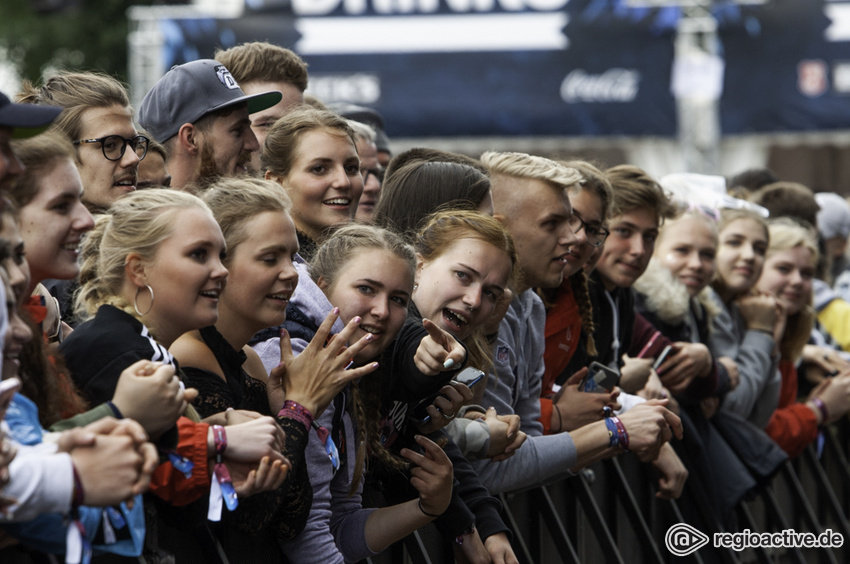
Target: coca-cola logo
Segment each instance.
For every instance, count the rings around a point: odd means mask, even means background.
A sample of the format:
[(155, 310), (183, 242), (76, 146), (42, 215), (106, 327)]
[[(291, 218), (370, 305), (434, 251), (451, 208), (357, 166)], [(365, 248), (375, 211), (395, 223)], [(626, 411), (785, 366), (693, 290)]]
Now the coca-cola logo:
[(562, 100), (567, 103), (584, 102), (630, 102), (635, 99), (639, 90), (640, 72), (632, 69), (612, 68), (601, 74), (589, 74), (581, 69), (576, 69), (570, 72), (561, 83), (560, 93)]

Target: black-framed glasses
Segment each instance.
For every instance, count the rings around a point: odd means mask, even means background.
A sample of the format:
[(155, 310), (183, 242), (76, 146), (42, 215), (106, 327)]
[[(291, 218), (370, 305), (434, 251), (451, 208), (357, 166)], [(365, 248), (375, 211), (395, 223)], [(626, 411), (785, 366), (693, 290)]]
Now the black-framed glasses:
[(363, 178), (364, 185), (367, 182), (369, 175), (375, 176), (380, 184), (383, 184), (384, 177), (385, 173), (385, 169), (378, 167), (380, 168), (368, 169), (361, 169), (361, 174)]
[(592, 246), (597, 247), (602, 246), (610, 233), (607, 229), (601, 226), (588, 224), (582, 220), (576, 213), (572, 214), (567, 223), (574, 233), (577, 234), (583, 229), (585, 230), (586, 237), (588, 241)]
[(77, 140), (73, 141), (73, 145), (96, 143), (100, 143), (103, 154), (106, 159), (112, 161), (119, 161), (124, 155), (127, 147), (129, 144), (140, 160), (146, 156), (150, 141), (149, 138), (143, 135), (138, 135), (132, 138), (124, 138), (119, 135), (111, 135), (100, 138)]

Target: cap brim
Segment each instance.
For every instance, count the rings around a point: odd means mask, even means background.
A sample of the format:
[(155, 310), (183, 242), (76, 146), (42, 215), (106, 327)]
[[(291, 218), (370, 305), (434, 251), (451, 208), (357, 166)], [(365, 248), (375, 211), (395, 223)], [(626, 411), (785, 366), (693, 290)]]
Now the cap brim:
[(273, 106), (282, 100), (282, 93), (278, 91), (270, 91), (268, 92), (251, 95), (244, 95), (208, 110), (207, 113), (241, 103), (246, 103), (249, 115), (269, 108)]
[(24, 138), (33, 136), (45, 130), (58, 116), (63, 108), (53, 106), (30, 104), (19, 104), (11, 103), (0, 108), (0, 127), (7, 127), (14, 128), (13, 138)]

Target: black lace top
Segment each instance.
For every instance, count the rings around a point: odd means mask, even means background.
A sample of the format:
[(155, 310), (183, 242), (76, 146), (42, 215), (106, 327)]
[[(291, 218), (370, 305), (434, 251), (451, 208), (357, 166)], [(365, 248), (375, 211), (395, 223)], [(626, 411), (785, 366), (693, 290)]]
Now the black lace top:
[[(271, 558), (268, 562), (280, 561), (282, 557), (278, 542), (291, 540), (304, 528), (311, 507), (312, 493), (304, 457), (308, 439), (308, 429), (301, 423), (289, 418), (276, 418), (286, 435), (286, 447), (284, 454), (293, 466), (286, 480), (278, 490), (258, 494), (239, 500), (239, 506), (233, 514), (224, 510), (220, 524), (214, 531), (231, 561), (252, 561), (253, 557)], [(210, 349), (226, 377), (226, 382), (218, 375), (196, 367), (183, 366), (185, 385), (199, 389), (199, 395), (194, 404), (201, 416), (206, 417), (232, 408), (249, 410), (276, 417), (269, 407), (264, 383), (248, 375), (243, 368), (246, 356), (243, 350), (234, 350), (213, 325), (200, 330), (201, 337)]]

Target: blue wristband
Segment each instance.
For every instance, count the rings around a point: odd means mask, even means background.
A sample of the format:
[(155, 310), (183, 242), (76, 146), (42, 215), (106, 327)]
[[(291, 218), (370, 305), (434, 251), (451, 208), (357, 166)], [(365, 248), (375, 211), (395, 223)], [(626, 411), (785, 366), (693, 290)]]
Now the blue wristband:
[(608, 431), (609, 437), (609, 447), (614, 447), (619, 446), (619, 435), (617, 427), (615, 422), (610, 418), (605, 418), (605, 423)]

